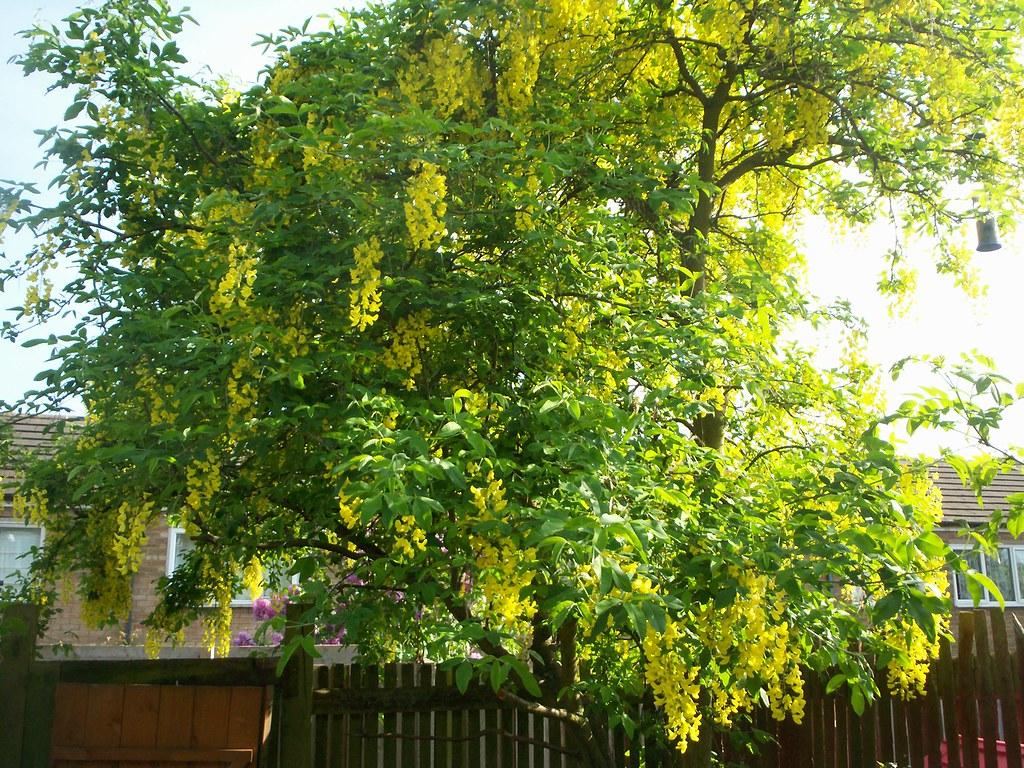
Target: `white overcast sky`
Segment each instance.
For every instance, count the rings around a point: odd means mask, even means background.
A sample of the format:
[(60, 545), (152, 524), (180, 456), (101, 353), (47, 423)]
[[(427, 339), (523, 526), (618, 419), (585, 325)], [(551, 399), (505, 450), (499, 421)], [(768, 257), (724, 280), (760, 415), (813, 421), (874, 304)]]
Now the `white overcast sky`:
[[(832, 232), (824, 222), (813, 221), (803, 228), (802, 241), (808, 255), (810, 289), (825, 301), (845, 297), (870, 325), (869, 355), (883, 368), (909, 354), (942, 354), (952, 358), (975, 349), (994, 358), (1000, 371), (1014, 381), (1024, 381), (1024, 346), (1020, 342), (1021, 307), (1024, 302), (1024, 250), (1020, 234), (1003, 236), (1003, 250), (977, 256), (976, 263), (989, 290), (982, 300), (969, 300), (947, 279), (936, 277), (927, 266), (930, 254), (926, 243), (903, 243), (914, 261), (922, 265), (917, 300), (907, 315), (891, 318), (885, 301), (879, 298), (875, 289), (885, 253), (893, 244), (892, 228), (883, 224), (861, 233), (841, 235)], [(26, 79), (8, 59), (25, 50), (26, 41), (15, 34), (35, 23), (56, 22), (83, 3), (69, 0), (0, 0), (0, 101), (8, 107), (0, 125), (0, 178), (36, 182), (45, 188), (48, 172), (34, 167), (42, 157), (33, 130), (58, 124), (70, 99), (65, 92), (44, 93), (48, 81), (41, 75)], [(258, 34), (301, 23), (304, 19), (333, 11), (340, 3), (312, 0), (195, 0), (190, 8), (199, 25), (189, 25), (178, 41), (193, 74), (206, 69), (244, 83), (253, 82), (265, 61), (261, 49), (251, 46)], [(46, 366), (44, 345), (25, 349), (0, 340), (0, 399), (12, 401), (31, 388), (34, 375)], [(894, 405), (926, 380), (909, 377), (892, 386), (885, 377), (890, 403)], [(1024, 444), (1024, 415), (1010, 420), (1000, 439), (1005, 444)], [(8, 308), (22, 302), (25, 286), (12, 283), (0, 297), (0, 313), (11, 314)], [(1, 249), (11, 256), (24, 252), (28, 242), (9, 234)], [(909, 452), (934, 451), (938, 439), (919, 437), (906, 447)], [(810, 339), (828, 356), (833, 339)], [(942, 442), (959, 449), (964, 443), (946, 437)]]

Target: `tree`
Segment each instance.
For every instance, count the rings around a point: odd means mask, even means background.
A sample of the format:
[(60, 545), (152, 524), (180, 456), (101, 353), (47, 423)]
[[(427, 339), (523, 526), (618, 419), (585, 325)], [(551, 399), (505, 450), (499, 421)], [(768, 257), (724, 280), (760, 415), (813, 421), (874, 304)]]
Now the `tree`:
[[(183, 567), (161, 585), (162, 601), (147, 623), (158, 642), (216, 601), (210, 642), (224, 646), (232, 591), (284, 570), (299, 577), (308, 620), (343, 626), (366, 659), (418, 656), (455, 660), (460, 685), (480, 674), (516, 705), (564, 718), (591, 766), (609, 765), (603, 733), (617, 724), (710, 760), (710, 731), (766, 703), (777, 718), (801, 718), (805, 670), (833, 669), (859, 709), (874, 692), (869, 660), (888, 668), (891, 687), (907, 696), (920, 688), (947, 610), (945, 566), (967, 569), (931, 531), (940, 511), (922, 469), (901, 462), (877, 429), (885, 417), (857, 321), (841, 307), (816, 307), (799, 279), (803, 258), (827, 258), (827, 243), (805, 256), (792, 246), (793, 223), (809, 209), (855, 224), (893, 213), (935, 239), (937, 268), (965, 281), (970, 269), (955, 234), (969, 216), (948, 193), (952, 181), (986, 182), (980, 206), (1005, 216), (1020, 202), (1020, 4), (1014, 0), (972, 2), (709, 0), (681, 2), (403, 0), (340, 16), (325, 34), (294, 28), (262, 39), (275, 56), (258, 85), (245, 92), (184, 77), (174, 35), (187, 19), (160, 2), (111, 1), (73, 13), (60, 28), (32, 30), (23, 66), (75, 91), (64, 125), (45, 133), (61, 201), (38, 208), (24, 190), (11, 223), (42, 239), (6, 272), (33, 280), (23, 317), (79, 312), (75, 332), (52, 340), (54, 364), (33, 404), (82, 398), (89, 418), (55, 457), (30, 469), (19, 498), (49, 531), (33, 589), (45, 589), (73, 568), (92, 621), (117, 621), (147, 525), (164, 512), (197, 542)], [(820, 368), (792, 329), (844, 328), (842, 363)], [(76, 278), (52, 294), (45, 273), (62, 258), (75, 265)], [(910, 282), (897, 252), (885, 287), (898, 292)]]

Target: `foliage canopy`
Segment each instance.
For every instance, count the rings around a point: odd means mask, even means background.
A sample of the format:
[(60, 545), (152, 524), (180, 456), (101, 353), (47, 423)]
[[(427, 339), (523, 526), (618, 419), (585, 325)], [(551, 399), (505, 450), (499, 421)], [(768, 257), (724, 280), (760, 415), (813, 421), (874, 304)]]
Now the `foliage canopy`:
[[(340, 16), (324, 34), (295, 29), (264, 38), (275, 59), (248, 92), (187, 77), (174, 37), (187, 19), (159, 2), (113, 1), (72, 14), (61, 28), (35, 29), (23, 65), (75, 93), (64, 124), (45, 133), (60, 202), (37, 208), (23, 190), (11, 224), (37, 233), (40, 244), (6, 271), (30, 279), (24, 318), (79, 311), (75, 332), (57, 340), (37, 403), (82, 398), (89, 417), (53, 460), (32, 468), (19, 498), (49, 531), (33, 589), (48, 590), (73, 568), (91, 621), (115, 622), (123, 613), (147, 525), (164, 513), (197, 542), (147, 623), (158, 641), (210, 606), (211, 643), (226, 644), (232, 593), (272, 572), (297, 573), (311, 620), (344, 627), (365, 658), (463, 658), (459, 679), (482, 674), (523, 707), (544, 707), (571, 722), (594, 765), (604, 765), (599, 723), (644, 728), (681, 748), (764, 701), (778, 717), (802, 715), (802, 670), (834, 668), (860, 704), (874, 691), (866, 659), (876, 655), (898, 692), (917, 690), (944, 619), (945, 563), (958, 564), (931, 529), (939, 513), (934, 494), (877, 433), (882, 410), (855, 319), (806, 296), (792, 226), (808, 210), (856, 225), (895, 211), (936, 241), (936, 266), (965, 281), (970, 271), (956, 234), (970, 212), (946, 194), (952, 181), (985, 183), (981, 205), (1000, 214), (1014, 210), (1022, 165), (1018, 0), (630, 0), (403, 0)], [(791, 330), (839, 325), (846, 329), (839, 364), (820, 369)], [(55, 292), (46, 277), (64, 259), (77, 276)], [(910, 280), (896, 253), (886, 288), (900, 291)], [(638, 704), (656, 704), (656, 715), (638, 720)]]

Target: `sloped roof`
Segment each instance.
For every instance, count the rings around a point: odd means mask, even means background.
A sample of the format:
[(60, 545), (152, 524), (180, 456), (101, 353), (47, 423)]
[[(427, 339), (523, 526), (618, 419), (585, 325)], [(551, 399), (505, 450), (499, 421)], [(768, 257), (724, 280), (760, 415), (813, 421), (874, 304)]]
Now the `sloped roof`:
[(1007, 511), (1009, 506), (1005, 499), (1010, 493), (1024, 493), (1024, 473), (1019, 472), (999, 473), (983, 491), (981, 505), (973, 490), (962, 483), (955, 470), (946, 462), (938, 462), (931, 467), (932, 480), (942, 493), (943, 525), (976, 524), (983, 524), (988, 522), (993, 511)]
[[(43, 457), (52, 455), (55, 442), (61, 434), (62, 424), (78, 420), (64, 416), (51, 414), (29, 415), (14, 413), (0, 414), (0, 422), (11, 425), (12, 449), (14, 453), (30, 452)], [(5, 485), (9, 482), (17, 480), (17, 475), (11, 467), (0, 466), (0, 483)], [(11, 489), (4, 488), (5, 496)]]

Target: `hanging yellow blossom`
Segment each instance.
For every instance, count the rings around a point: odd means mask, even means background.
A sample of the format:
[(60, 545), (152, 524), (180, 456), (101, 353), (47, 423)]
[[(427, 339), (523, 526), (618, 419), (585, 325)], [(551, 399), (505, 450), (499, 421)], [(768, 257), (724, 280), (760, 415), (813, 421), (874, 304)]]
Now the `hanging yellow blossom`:
[(643, 644), (643, 649), (646, 661), (645, 678), (653, 694), (655, 705), (665, 713), (668, 736), (675, 741), (679, 752), (685, 752), (689, 741), (698, 741), (701, 723), (701, 716), (698, 710), (700, 687), (697, 677), (699, 669), (687, 665), (675, 646), (682, 634), (676, 622), (669, 620), (663, 633), (658, 633), (649, 626)]
[(433, 108), (440, 117), (447, 118), (461, 110), (470, 120), (482, 112), (484, 101), (484, 75), (481, 67), (474, 59), (472, 49), (459, 37), (453, 33), (426, 42), (422, 52), (414, 57), (398, 77), (399, 88), (402, 95), (419, 108)]
[(440, 330), (427, 325), (430, 318), (430, 311), (422, 311), (401, 317), (395, 327), (390, 348), (384, 352), (383, 361), (389, 368), (404, 371), (408, 376), (406, 384), (409, 389), (415, 386), (415, 377), (422, 372), (422, 353), (432, 341), (440, 335)]
[(417, 551), (423, 551), (426, 546), (425, 532), (416, 524), (415, 518), (411, 515), (404, 515), (395, 520), (394, 525), (396, 536), (394, 543), (394, 550), (399, 561), (407, 562), (413, 559)]
[(537, 80), (540, 61), (540, 37), (534, 32), (537, 22), (534, 13), (527, 13), (506, 22), (502, 35), (501, 48), (505, 55), (505, 64), (504, 71), (499, 78), (497, 86), (498, 99), (502, 114), (508, 116), (519, 112), (532, 104), (534, 86)]
[(244, 310), (252, 296), (257, 273), (256, 268), (258, 260), (255, 256), (248, 255), (248, 249), (244, 244), (232, 243), (228, 249), (228, 269), (219, 281), (211, 281), (212, 295), (210, 299), (210, 313), (222, 318), (233, 305)]
[(358, 500), (353, 500), (342, 491), (338, 493), (339, 512), (339, 516), (345, 527), (351, 530), (355, 530), (359, 529), (361, 522), (357, 510), (358, 504)]
[(186, 493), (185, 508), (182, 512), (182, 524), (188, 521), (187, 513), (201, 516), (206, 510), (210, 501), (221, 488), (220, 462), (214, 450), (208, 449), (205, 453), (205, 457), (197, 459), (190, 463), (186, 470)]
[(437, 166), (427, 161), (418, 161), (412, 167), (419, 170), (409, 181), (406, 186), (407, 199), (404, 205), (404, 209), (407, 229), (414, 249), (428, 249), (435, 248), (447, 233), (444, 223), (447, 206), (445, 201), (446, 189), (446, 179)]
[(350, 310), (349, 314), (351, 325), (363, 331), (377, 320), (381, 304), (380, 284), (381, 274), (378, 267), (383, 257), (381, 243), (377, 237), (371, 237), (367, 242), (356, 245), (354, 249), (354, 266), (350, 273), (352, 285), (350, 292)]

